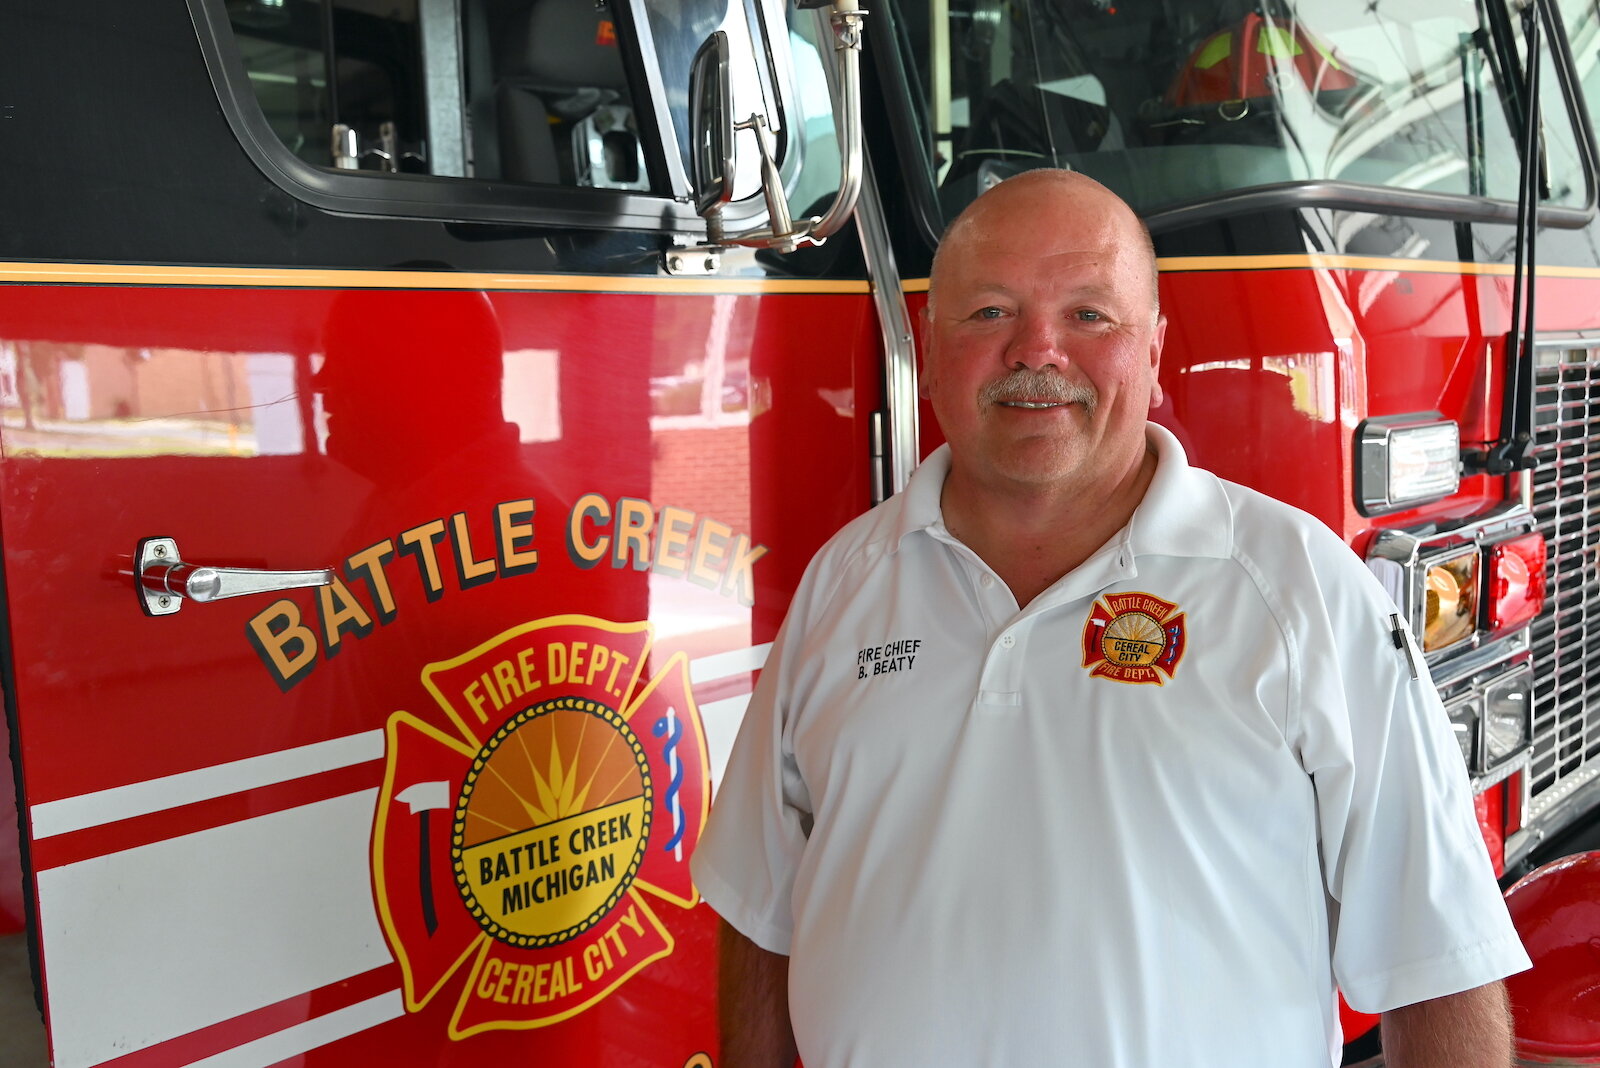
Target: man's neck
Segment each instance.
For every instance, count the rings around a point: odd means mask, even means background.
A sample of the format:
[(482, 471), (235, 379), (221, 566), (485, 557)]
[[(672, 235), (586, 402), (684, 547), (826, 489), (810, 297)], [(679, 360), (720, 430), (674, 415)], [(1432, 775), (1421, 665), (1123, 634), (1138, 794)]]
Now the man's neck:
[(985, 483), (953, 466), (942, 493), (941, 506), (946, 528), (988, 564), (1011, 590), (1019, 606), (1024, 606), (1091, 556), (1125, 526), (1145, 494), (1158, 463), (1154, 450), (1149, 445), (1114, 479), (1102, 479), (1087, 485), (1016, 486)]

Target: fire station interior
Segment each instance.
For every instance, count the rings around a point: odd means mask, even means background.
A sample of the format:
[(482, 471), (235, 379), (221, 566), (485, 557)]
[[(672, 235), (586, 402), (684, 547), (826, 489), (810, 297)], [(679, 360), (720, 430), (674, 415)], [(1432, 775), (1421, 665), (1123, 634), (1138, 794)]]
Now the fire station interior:
[(31, 976), (25, 935), (19, 933), (0, 937), (0, 1063), (12, 1068), (44, 1068), (48, 1063), (44, 1028), (34, 1000), (34, 984)]
[[(0, 931), (13, 933), (0, 934), (0, 1064), (10, 1068), (44, 1068), (48, 1063), (45, 1032), (36, 997), (28, 950), (24, 916), (0, 902)], [(17, 828), (16, 794), (9, 788), (14, 772), (8, 747), (0, 745), (0, 777), (9, 787), (0, 791), (0, 828)], [(0, 846), (0, 886), (13, 887), (20, 885), (23, 878), (19, 855), (14, 843), (10, 849)]]

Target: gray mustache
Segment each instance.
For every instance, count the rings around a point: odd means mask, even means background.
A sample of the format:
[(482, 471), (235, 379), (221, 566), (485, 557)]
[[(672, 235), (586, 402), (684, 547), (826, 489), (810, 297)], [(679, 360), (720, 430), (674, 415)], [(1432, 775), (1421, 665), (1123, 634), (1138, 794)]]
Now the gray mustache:
[(1072, 384), (1056, 373), (1017, 368), (1003, 378), (992, 382), (980, 389), (979, 402), (986, 405), (1008, 402), (1033, 401), (1082, 404), (1091, 415), (1098, 401), (1097, 391), (1088, 386)]

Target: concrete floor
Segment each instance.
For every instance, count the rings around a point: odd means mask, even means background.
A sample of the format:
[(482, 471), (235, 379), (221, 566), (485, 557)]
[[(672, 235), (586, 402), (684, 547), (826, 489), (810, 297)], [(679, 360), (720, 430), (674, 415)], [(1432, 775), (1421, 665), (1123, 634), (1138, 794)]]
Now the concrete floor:
[(25, 935), (0, 935), (0, 1068), (49, 1068), (44, 1026), (35, 1003)]

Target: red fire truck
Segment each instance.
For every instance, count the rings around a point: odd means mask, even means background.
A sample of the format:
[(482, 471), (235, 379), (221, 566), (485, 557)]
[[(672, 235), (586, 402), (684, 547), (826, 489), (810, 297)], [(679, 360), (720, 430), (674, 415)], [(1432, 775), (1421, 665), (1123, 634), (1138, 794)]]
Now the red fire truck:
[[(871, 10), (694, 0), (14, 0), (0, 50), (0, 534), (4, 694), (19, 817), (0, 826), (0, 931), (26, 931), (53, 1064), (63, 1068), (540, 1064), (709, 1068), (716, 1063), (714, 922), (686, 868), (754, 680), (806, 560), (838, 526), (900, 487), (938, 433), (916, 399), (915, 323), (942, 225), (984, 187), (1031, 166), (1079, 169), (1122, 193), (1153, 230), (1168, 328), (1160, 412), (1198, 463), (1311, 511), (1369, 561), (1421, 638), (1474, 782), (1485, 841), (1506, 882), (1587, 848), (1600, 825), (1600, 556), (1600, 262), (1595, 145), (1584, 97), (1599, 89), (1600, 15), (1593, 1), (880, 0)], [(1558, 1021), (1525, 1038), (1525, 1057), (1582, 1056), (1584, 1035)], [(1377, 1054), (1370, 1021), (1349, 1017), (1350, 1062)], [(1518, 1011), (1567, 980), (1543, 962)]]

